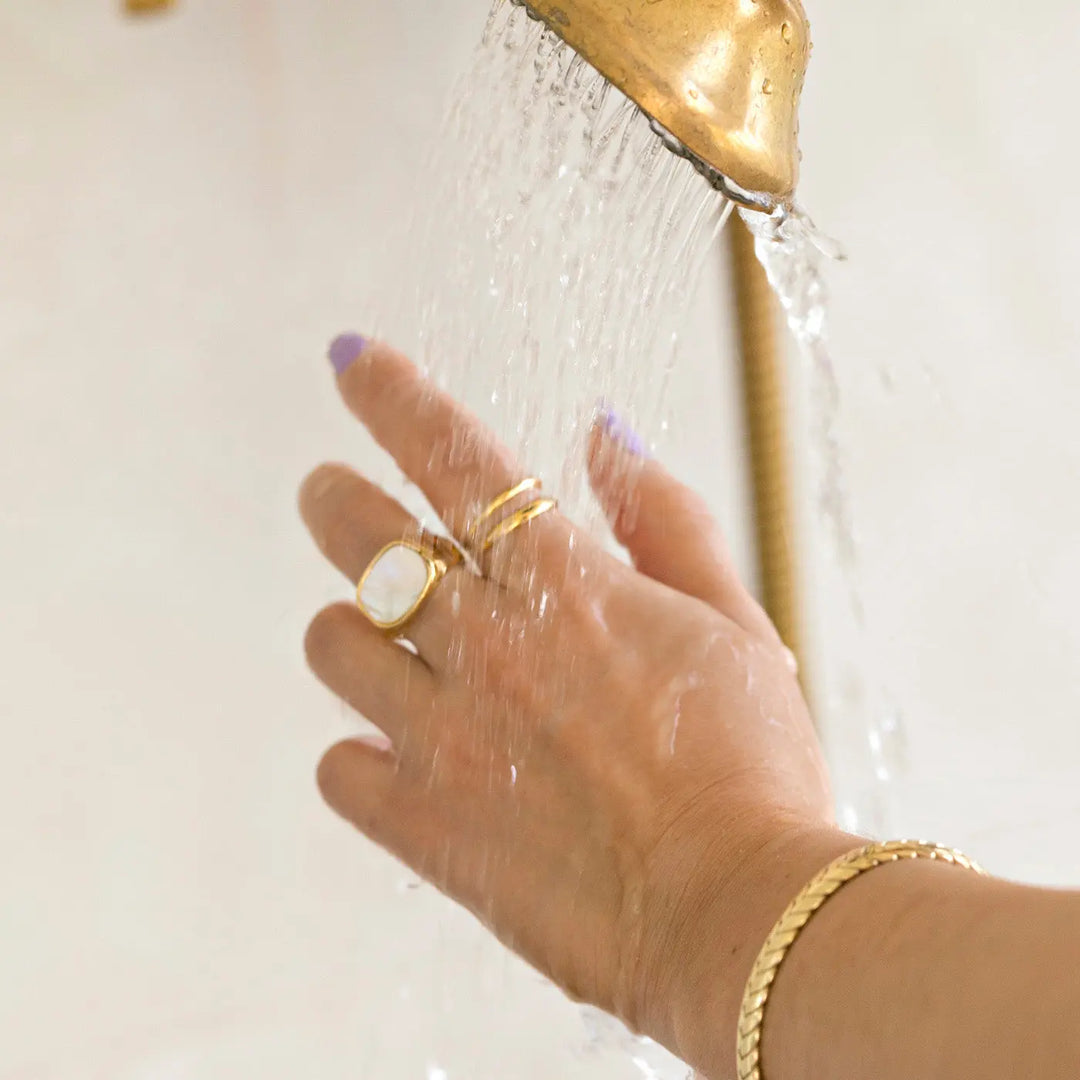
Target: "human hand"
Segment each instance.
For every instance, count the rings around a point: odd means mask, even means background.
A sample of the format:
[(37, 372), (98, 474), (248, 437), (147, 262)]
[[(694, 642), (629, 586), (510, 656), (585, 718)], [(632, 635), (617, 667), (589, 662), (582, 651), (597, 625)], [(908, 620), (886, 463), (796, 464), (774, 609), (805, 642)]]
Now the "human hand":
[[(592, 433), (588, 465), (594, 490), (635, 566), (624, 565), (555, 512), (504, 539), (480, 577), (463, 568), (450, 572), (407, 631), (416, 654), (379, 632), (351, 602), (334, 605), (316, 616), (305, 639), (310, 665), (321, 680), (386, 733), (387, 742), (353, 738), (330, 749), (319, 767), (319, 785), (330, 807), (481, 918), (501, 939), (576, 998), (604, 1008), (698, 1066), (711, 1067), (723, 1047), (733, 1052), (735, 1019), (743, 982), (769, 927), (800, 885), (848, 844), (833, 827), (826, 771), (791, 661), (767, 618), (739, 581), (720, 535), (700, 500), (651, 460), (628, 472), (635, 446), (618, 425), (599, 423)], [(460, 407), (426, 383), (408, 361), (382, 344), (356, 345), (338, 377), (344, 399), (460, 540), (479, 508), (526, 475), (504, 447)], [(322, 465), (306, 479), (299, 498), (304, 519), (323, 553), (354, 582), (385, 543), (417, 531), (417, 523), (394, 499), (343, 465)]]

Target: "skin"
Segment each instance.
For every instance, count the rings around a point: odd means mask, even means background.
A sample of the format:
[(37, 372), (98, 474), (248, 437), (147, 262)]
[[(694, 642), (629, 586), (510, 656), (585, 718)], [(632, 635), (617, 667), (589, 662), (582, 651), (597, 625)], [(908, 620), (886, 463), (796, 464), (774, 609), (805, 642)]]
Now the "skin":
[[(637, 460), (629, 442), (599, 425), (590, 438), (588, 466), (593, 489), (632, 565), (617, 560), (556, 512), (504, 539), (478, 569), (454, 569), (407, 630), (412, 651), (375, 629), (353, 603), (336, 604), (315, 616), (305, 642), (309, 663), (320, 680), (379, 727), (386, 738), (349, 740), (332, 747), (319, 766), (318, 783), (331, 808), (479, 917), (498, 937), (574, 997), (608, 1010), (717, 1080), (733, 1075), (735, 1031), (742, 990), (759, 947), (788, 902), (823, 865), (865, 842), (836, 829), (824, 761), (790, 659), (767, 618), (737, 577), (722, 538), (700, 499), (653, 462)], [(762, 1044), (768, 1078), (1036, 1075), (937, 1071), (942, 1057), (919, 1060), (903, 1024), (959, 1026), (947, 1013), (957, 971), (973, 981), (979, 955), (1010, 950), (962, 936), (976, 901), (1030, 924), (1032, 897), (993, 894), (1001, 885), (932, 865), (875, 871), (841, 892), (811, 923), (780, 972)], [(337, 377), (342, 397), (460, 541), (487, 501), (529, 474), (473, 417), (425, 382), (406, 358), (376, 342)], [(302, 516), (323, 554), (354, 582), (385, 543), (418, 532), (417, 523), (394, 499), (344, 465), (328, 464), (311, 473), (299, 494)], [(1056, 919), (1080, 953), (1077, 898), (1058, 911), (1040, 893), (1040, 919)], [(999, 1064), (1005, 1053), (980, 1027), (971, 1040)], [(1015, 945), (1015, 967), (1041, 961), (1029, 942)], [(864, 950), (872, 963), (836, 966), (853, 949)], [(907, 931), (911, 941), (881, 933), (881, 920)], [(926, 994), (913, 1004), (911, 985), (925, 985)], [(880, 1036), (896, 1027), (894, 1046)]]

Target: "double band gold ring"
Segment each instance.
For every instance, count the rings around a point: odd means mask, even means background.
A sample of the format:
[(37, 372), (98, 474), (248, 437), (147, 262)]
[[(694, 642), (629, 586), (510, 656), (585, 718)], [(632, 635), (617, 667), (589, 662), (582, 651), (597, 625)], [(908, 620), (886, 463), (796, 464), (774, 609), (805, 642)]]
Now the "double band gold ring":
[(481, 555), (489, 552), (497, 543), (525, 525), (557, 508), (557, 501), (551, 498), (545, 497), (536, 500), (513, 512), (496, 524), (486, 535), (478, 550)]
[[(540, 492), (542, 484), (539, 478), (529, 477), (498, 495), (487, 505), (468, 529), (469, 549), (478, 559), (492, 550), (498, 543), (529, 523), (557, 508), (558, 504), (554, 498), (542, 495), (514, 509), (514, 504), (531, 492)], [(500, 511), (507, 512), (499, 518)]]

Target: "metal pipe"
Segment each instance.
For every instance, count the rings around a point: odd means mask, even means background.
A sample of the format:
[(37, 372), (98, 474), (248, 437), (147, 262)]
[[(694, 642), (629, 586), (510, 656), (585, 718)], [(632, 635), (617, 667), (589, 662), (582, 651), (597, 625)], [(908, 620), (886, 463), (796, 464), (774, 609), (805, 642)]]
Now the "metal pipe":
[(754, 503), (754, 511), (762, 602), (783, 640), (803, 666), (801, 613), (794, 535), (794, 518), (789, 456), (788, 412), (780, 332), (780, 319), (775, 297), (754, 249), (754, 239), (738, 215), (732, 215), (727, 232), (740, 351)]

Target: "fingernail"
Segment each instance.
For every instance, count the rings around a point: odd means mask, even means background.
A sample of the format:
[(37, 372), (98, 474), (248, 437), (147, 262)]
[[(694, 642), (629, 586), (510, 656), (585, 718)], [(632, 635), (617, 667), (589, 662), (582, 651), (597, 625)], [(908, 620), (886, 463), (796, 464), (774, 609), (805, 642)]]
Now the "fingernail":
[(367, 339), (356, 333), (349, 332), (341, 334), (333, 340), (329, 347), (328, 358), (338, 376), (343, 374), (361, 355), (368, 345)]
[(377, 732), (375, 733), (368, 733), (355, 737), (354, 741), (377, 751), (384, 753), (389, 752), (393, 750), (393, 744), (389, 738), (384, 734)]
[(601, 402), (599, 414), (599, 421), (606, 435), (618, 443), (629, 452), (637, 456), (646, 456), (646, 449), (643, 439), (612, 409)]

